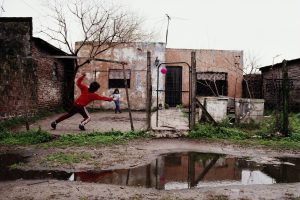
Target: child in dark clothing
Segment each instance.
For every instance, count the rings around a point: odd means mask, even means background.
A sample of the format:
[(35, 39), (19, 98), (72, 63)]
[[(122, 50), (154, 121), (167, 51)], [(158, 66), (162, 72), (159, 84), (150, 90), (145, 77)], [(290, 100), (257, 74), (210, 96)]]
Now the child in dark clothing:
[(91, 101), (98, 100), (112, 101), (113, 99), (114, 98), (104, 97), (106, 96), (101, 96), (95, 93), (100, 87), (99, 83), (95, 82), (92, 82), (88, 88), (86, 85), (82, 84), (82, 80), (84, 79), (85, 75), (84, 73), (77, 81), (76, 84), (79, 88), (81, 92), (81, 94), (75, 101), (73, 105), (68, 112), (63, 115), (56, 120), (51, 123), (51, 128), (56, 129), (57, 124), (62, 121), (72, 116), (77, 113), (80, 113), (83, 117), (84, 118), (79, 125), (79, 129), (81, 130), (85, 130), (85, 129), (84, 125), (88, 123), (91, 119), (87, 111), (85, 106), (91, 102)]

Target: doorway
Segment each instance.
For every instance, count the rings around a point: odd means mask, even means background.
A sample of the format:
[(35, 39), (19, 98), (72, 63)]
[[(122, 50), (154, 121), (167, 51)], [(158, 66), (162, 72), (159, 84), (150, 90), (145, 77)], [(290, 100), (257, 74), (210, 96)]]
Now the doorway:
[(178, 66), (166, 66), (167, 70), (165, 82), (165, 103), (169, 105), (171, 107), (175, 107), (178, 105), (182, 104), (182, 67)]

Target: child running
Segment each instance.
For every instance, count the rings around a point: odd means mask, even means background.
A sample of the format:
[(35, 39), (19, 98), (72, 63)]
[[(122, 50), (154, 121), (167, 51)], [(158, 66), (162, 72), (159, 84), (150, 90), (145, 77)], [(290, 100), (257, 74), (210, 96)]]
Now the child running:
[(113, 99), (114, 98), (104, 97), (106, 96), (101, 96), (95, 93), (100, 87), (100, 84), (97, 82), (92, 82), (88, 88), (86, 85), (82, 84), (82, 81), (86, 75), (84, 72), (81, 77), (77, 80), (76, 84), (79, 88), (81, 92), (81, 95), (77, 98), (72, 106), (67, 113), (66, 113), (51, 123), (51, 128), (56, 129), (57, 124), (62, 121), (72, 116), (77, 113), (80, 113), (84, 119), (83, 119), (79, 125), (79, 129), (81, 130), (85, 130), (85, 129), (84, 125), (88, 123), (91, 119), (88, 112), (87, 111), (85, 106), (91, 102), (91, 101), (98, 100), (112, 101)]

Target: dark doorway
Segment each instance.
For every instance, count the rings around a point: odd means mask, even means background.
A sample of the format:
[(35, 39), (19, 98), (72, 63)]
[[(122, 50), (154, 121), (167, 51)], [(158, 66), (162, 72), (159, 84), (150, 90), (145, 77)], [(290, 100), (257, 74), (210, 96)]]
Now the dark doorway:
[(176, 107), (176, 105), (178, 105), (182, 104), (182, 93), (181, 95), (182, 89), (182, 67), (173, 67), (175, 66), (170, 67), (167, 66), (166, 80), (165, 85), (166, 86), (165, 93), (165, 103), (169, 105), (171, 107)]

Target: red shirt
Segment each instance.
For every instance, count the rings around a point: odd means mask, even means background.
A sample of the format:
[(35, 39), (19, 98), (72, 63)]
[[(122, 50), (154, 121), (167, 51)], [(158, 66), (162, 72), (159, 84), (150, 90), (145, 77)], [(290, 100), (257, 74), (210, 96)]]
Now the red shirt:
[(77, 80), (76, 84), (80, 89), (81, 90), (81, 94), (75, 101), (76, 104), (78, 105), (85, 106), (92, 101), (97, 100), (101, 100), (112, 101), (113, 99), (114, 98), (104, 97), (106, 96), (101, 96), (95, 93), (92, 93), (88, 91), (88, 87), (86, 85), (82, 84), (82, 80), (83, 80), (85, 76), (83, 75)]

